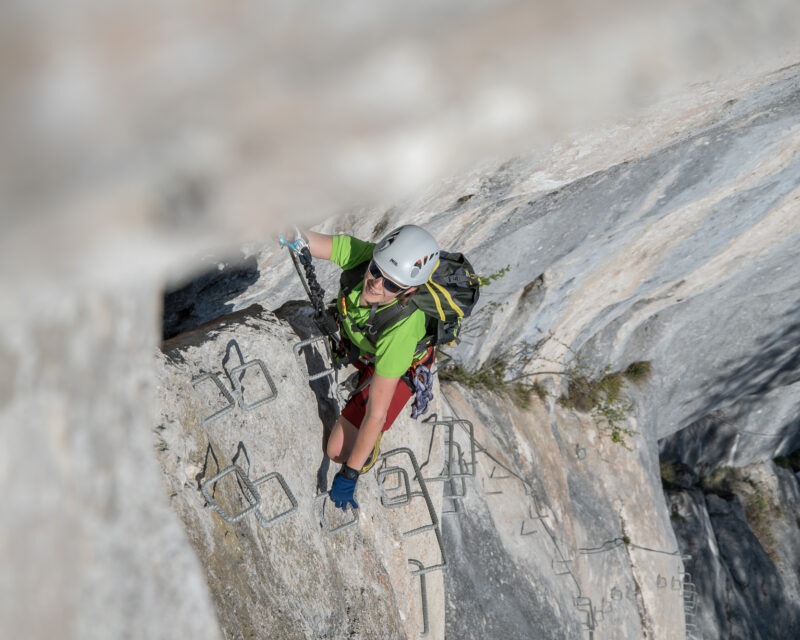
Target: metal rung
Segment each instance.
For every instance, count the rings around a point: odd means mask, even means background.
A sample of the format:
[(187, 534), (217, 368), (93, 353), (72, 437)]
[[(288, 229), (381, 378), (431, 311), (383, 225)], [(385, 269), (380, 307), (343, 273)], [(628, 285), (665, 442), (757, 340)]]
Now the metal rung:
[(494, 465), (488, 477), (491, 479), (497, 480), (501, 480), (510, 478), (511, 476), (508, 475), (500, 476), (495, 477), (494, 474), (497, 469), (497, 465)]
[(525, 532), (525, 524), (526, 520), (524, 519), (523, 518), (520, 534), (522, 536), (526, 536), (531, 535), (536, 533), (538, 532), (534, 529), (533, 529), (527, 532)]
[[(377, 475), (381, 492), (381, 503), (385, 508), (394, 509), (409, 504), (413, 496), (410, 487), (410, 482), (408, 474), (402, 467), (389, 467), (379, 471)], [(383, 489), (382, 484), (382, 480), (391, 475), (399, 475), (398, 486), (393, 489), (404, 487), (405, 491), (404, 495), (390, 499)]]
[(202, 419), (202, 424), (206, 425), (231, 411), (235, 406), (235, 400), (219, 378), (217, 374), (213, 373), (205, 373), (196, 378), (191, 381), (191, 385), (195, 390), (198, 385), (208, 379), (212, 380), (229, 404), (218, 411)]
[(329, 497), (327, 493), (321, 493), (315, 498), (314, 505), (318, 518), (325, 532), (332, 535), (342, 531), (355, 525), (359, 520), (359, 511), (354, 509), (351, 505), (348, 505), (348, 509), (354, 516), (353, 520), (346, 522), (338, 527), (331, 528), (325, 517), (324, 508), (325, 499)]
[(595, 611), (591, 599), (584, 596), (573, 598), (573, 603), (576, 608), (583, 613), (585, 613), (587, 617), (586, 621), (581, 623), (586, 629), (590, 631), (594, 630), (596, 626)]
[[(571, 559), (559, 560), (553, 558), (551, 562), (551, 566), (554, 571), (556, 575), (566, 575), (571, 573), (571, 570), (568, 565), (573, 561)], [(566, 571), (559, 571), (556, 567), (557, 564), (559, 564), (566, 568)]]
[(442, 508), (441, 515), (449, 515), (458, 513), (462, 510), (459, 507), (459, 501), (462, 499), (459, 497), (444, 497), (452, 501), (453, 510), (445, 510), (444, 507)]
[[(429, 478), (425, 478), (425, 482), (445, 482), (449, 480), (461, 479), (462, 480), (467, 477), (473, 477), (475, 473), (462, 470), (467, 466), (463, 459), (463, 451), (459, 443), (454, 441), (448, 441), (446, 444), (451, 459), (445, 465), (445, 470), (440, 475)], [(453, 464), (452, 456), (453, 452), (454, 447), (457, 453), (456, 460), (458, 463), (459, 472), (452, 472)]]
[(423, 497), (427, 507), (431, 523), (419, 528), (403, 534), (404, 538), (429, 530), (434, 531), (440, 552), (441, 563), (421, 568), (411, 574), (415, 576), (446, 569), (447, 563), (438, 519), (424, 479), (413, 451), (407, 447), (399, 447), (381, 455), (380, 460), (384, 462), (391, 457), (400, 454), (406, 454), (409, 458), (413, 471), (413, 476), (419, 484), (420, 492), (415, 491), (407, 493), (411, 497)]
[(503, 493), (503, 491), (487, 491), (484, 483), (482, 479), (481, 484), (483, 489), (484, 495), (499, 495)]
[(327, 353), (330, 362), (332, 359), (329, 346), (326, 336), (320, 335), (298, 342), (292, 347), (297, 361), (301, 369), (305, 374), (308, 381), (313, 381), (326, 376), (333, 376), (335, 369), (331, 367), (315, 374), (311, 374), (301, 354), (302, 349), (315, 343), (321, 341), (324, 343), (326, 353)]
[(434, 524), (427, 524), (429, 525), (424, 525), (415, 529), (402, 533), (402, 537), (405, 538), (411, 537), (427, 531), (435, 530), (438, 525)]
[[(276, 399), (277, 395), (277, 389), (263, 361), (259, 359), (255, 359), (238, 366), (234, 368), (230, 371), (229, 376), (233, 383), (234, 389), (239, 398), (239, 404), (242, 409), (247, 411), (252, 410)], [(270, 395), (264, 397), (249, 404), (245, 402), (244, 393), (241, 383), (237, 374), (241, 373), (251, 366), (259, 366), (266, 381), (270, 389)]]
[[(444, 481), (456, 478), (471, 477), (475, 477), (477, 464), (474, 434), (474, 426), (470, 421), (461, 419), (446, 419), (425, 423), (431, 425), (434, 430), (438, 426), (446, 426), (448, 429), (448, 438), (446, 442), (447, 449), (447, 473), (430, 478), (425, 478), (426, 482)], [(455, 441), (454, 432), (457, 425), (466, 425), (468, 432), (470, 447), (470, 462), (463, 462), (463, 456), (460, 445)], [(458, 449), (459, 472), (453, 472), (453, 451), (454, 447)], [(462, 464), (469, 470), (465, 472), (461, 472), (460, 470)]]
[(281, 474), (277, 472), (272, 472), (252, 482), (257, 487), (265, 483), (271, 479), (276, 478), (292, 506), (288, 509), (273, 517), (268, 519), (263, 515), (260, 509), (255, 511), (256, 518), (261, 526), (268, 528), (292, 515), (298, 508), (298, 503), (285, 480)]
[[(454, 493), (446, 494), (443, 493), (443, 497), (456, 500), (462, 500), (466, 495), (466, 484), (464, 478), (460, 478), (454, 480), (450, 482), (449, 489)], [(457, 489), (455, 488), (458, 481), (460, 481), (461, 485), (461, 493), (458, 493)], [(445, 485), (443, 492), (448, 490), (448, 485)]]
[(534, 506), (531, 502), (529, 505), (529, 518), (540, 521), (542, 521), (546, 518), (550, 518), (549, 514), (543, 514), (537, 513), (539, 512), (534, 513)]
[[(237, 522), (252, 512), (257, 510), (260, 505), (261, 499), (259, 494), (251, 480), (247, 477), (246, 473), (237, 465), (231, 465), (203, 483), (200, 488), (202, 494), (206, 500), (209, 507), (217, 512), (226, 522), (233, 523)], [(225, 511), (213, 498), (208, 491), (208, 487), (221, 479), (231, 473), (235, 473), (244, 485), (246, 489), (243, 494), (250, 506), (239, 512), (232, 515)]]
[[(428, 609), (426, 583), (426, 579), (424, 574), (418, 574), (420, 578), (423, 621), (423, 629), (419, 637), (426, 637), (429, 632)], [(424, 569), (423, 563), (415, 559), (408, 559), (408, 563), (415, 565), (420, 570)]]

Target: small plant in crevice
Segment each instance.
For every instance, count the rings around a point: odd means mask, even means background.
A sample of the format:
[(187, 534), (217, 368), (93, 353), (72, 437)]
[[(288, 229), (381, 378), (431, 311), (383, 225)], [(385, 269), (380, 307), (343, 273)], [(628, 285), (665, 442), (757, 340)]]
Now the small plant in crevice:
[[(551, 332), (546, 340), (556, 340), (572, 357), (571, 362), (562, 370), (529, 373), (517, 377), (513, 381), (539, 375), (558, 375), (566, 378), (566, 391), (558, 399), (560, 406), (580, 412), (589, 413), (594, 417), (600, 431), (606, 433), (613, 442), (631, 450), (628, 440), (634, 436), (636, 432), (626, 426), (634, 408), (623, 392), (626, 382), (631, 381), (638, 385), (643, 383), (652, 373), (652, 364), (648, 361), (635, 361), (622, 371), (613, 371), (609, 365), (598, 373), (589, 367), (569, 345), (557, 340)], [(560, 366), (558, 362), (553, 363)]]
[(530, 407), (533, 394), (543, 399), (547, 396), (547, 392), (541, 383), (519, 382), (507, 379), (507, 364), (509, 360), (506, 353), (500, 356), (492, 358), (481, 367), (473, 369), (467, 369), (464, 365), (458, 364), (445, 366), (439, 370), (439, 376), (441, 380), (457, 382), (473, 390), (483, 389), (497, 393), (505, 393), (517, 407), (525, 409)]
[(676, 475), (675, 466), (671, 463), (660, 459), (659, 463), (661, 480), (662, 480), (662, 484), (673, 484), (676, 479)]
[(546, 399), (549, 394), (545, 387), (540, 382), (536, 381), (532, 383), (513, 383), (509, 385), (509, 393), (516, 406), (525, 409), (529, 408), (532, 403), (533, 395), (537, 396), (542, 401)]
[(634, 431), (626, 427), (627, 421), (633, 410), (633, 405), (622, 396), (624, 378), (620, 372), (612, 372), (608, 367), (598, 375), (592, 377), (583, 370), (573, 371), (568, 378), (567, 391), (558, 400), (561, 405), (567, 408), (594, 415), (598, 420), (598, 426), (607, 432), (612, 442), (620, 444), (631, 451), (631, 448), (626, 439), (635, 436)]
[(631, 364), (623, 371), (612, 371), (610, 366), (598, 373), (593, 373), (575, 354), (572, 363), (564, 370), (530, 372), (508, 378), (509, 363), (519, 370), (534, 359), (542, 343), (536, 348), (526, 342), (512, 351), (506, 351), (490, 360), (482, 367), (470, 370), (459, 364), (439, 369), (442, 380), (453, 380), (473, 389), (483, 388), (490, 391), (506, 393), (517, 407), (524, 409), (530, 408), (534, 394), (543, 401), (551, 394), (536, 376), (562, 376), (566, 378), (566, 392), (557, 399), (563, 407), (593, 415), (600, 431), (607, 434), (612, 442), (632, 450), (628, 441), (637, 433), (626, 426), (633, 410), (633, 405), (622, 392), (628, 380), (641, 385), (650, 375), (653, 367), (649, 361), (638, 361)]
[(787, 455), (774, 458), (773, 462), (779, 467), (790, 470), (795, 473), (800, 473), (800, 449), (798, 449)]
[(511, 265), (509, 264), (495, 272), (486, 276), (480, 276), (481, 284), (482, 287), (489, 286), (496, 281), (502, 279), (511, 269)]
[(504, 390), (506, 386), (504, 381), (506, 368), (504, 361), (500, 358), (494, 358), (482, 367), (471, 370), (460, 364), (450, 365), (439, 369), (439, 376), (441, 380), (448, 380), (457, 382), (472, 389), (483, 388), (493, 391), (499, 391)]
[(638, 385), (646, 381), (650, 378), (652, 371), (652, 363), (648, 361), (637, 361), (628, 365), (628, 367), (621, 374), (628, 380)]
[(735, 495), (740, 499), (748, 525), (766, 553), (772, 561), (777, 563), (780, 559), (777, 549), (778, 545), (771, 523), (774, 519), (783, 517), (783, 512), (780, 506), (769, 499), (767, 490), (761, 483), (750, 477), (742, 470), (730, 467), (723, 467), (717, 469), (700, 480), (700, 485), (706, 493), (712, 493), (730, 501)]

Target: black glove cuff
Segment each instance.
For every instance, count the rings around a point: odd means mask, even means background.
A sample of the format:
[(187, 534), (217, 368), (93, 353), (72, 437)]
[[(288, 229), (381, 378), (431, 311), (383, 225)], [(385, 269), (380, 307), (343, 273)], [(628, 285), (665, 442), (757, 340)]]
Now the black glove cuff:
[(350, 468), (344, 463), (337, 474), (342, 476), (349, 480), (353, 481), (357, 481), (360, 475), (360, 471)]

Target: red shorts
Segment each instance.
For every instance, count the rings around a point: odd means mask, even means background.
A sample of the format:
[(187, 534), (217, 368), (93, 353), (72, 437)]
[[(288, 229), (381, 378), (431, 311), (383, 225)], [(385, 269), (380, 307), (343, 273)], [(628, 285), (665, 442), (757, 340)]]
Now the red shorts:
[[(366, 412), (370, 385), (367, 386), (350, 399), (340, 414), (359, 430)], [(398, 382), (388, 410), (382, 431), (388, 430), (413, 394), (408, 384), (401, 378)], [(356, 388), (360, 387), (367, 379), (374, 375), (374, 364), (366, 364), (360, 361), (355, 361), (354, 366), (361, 371)], [(422, 366), (431, 367), (435, 358), (434, 349), (430, 347), (426, 356), (415, 366)], [(413, 373), (414, 366), (408, 370)]]

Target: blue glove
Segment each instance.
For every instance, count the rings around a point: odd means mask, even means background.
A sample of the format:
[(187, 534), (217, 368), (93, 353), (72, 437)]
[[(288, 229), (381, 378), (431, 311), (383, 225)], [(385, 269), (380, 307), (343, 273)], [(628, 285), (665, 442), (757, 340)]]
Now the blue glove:
[(355, 510), (360, 508), (354, 498), (354, 493), (359, 472), (343, 465), (341, 470), (335, 475), (329, 495), (335, 506), (345, 511), (348, 505), (352, 505)]

